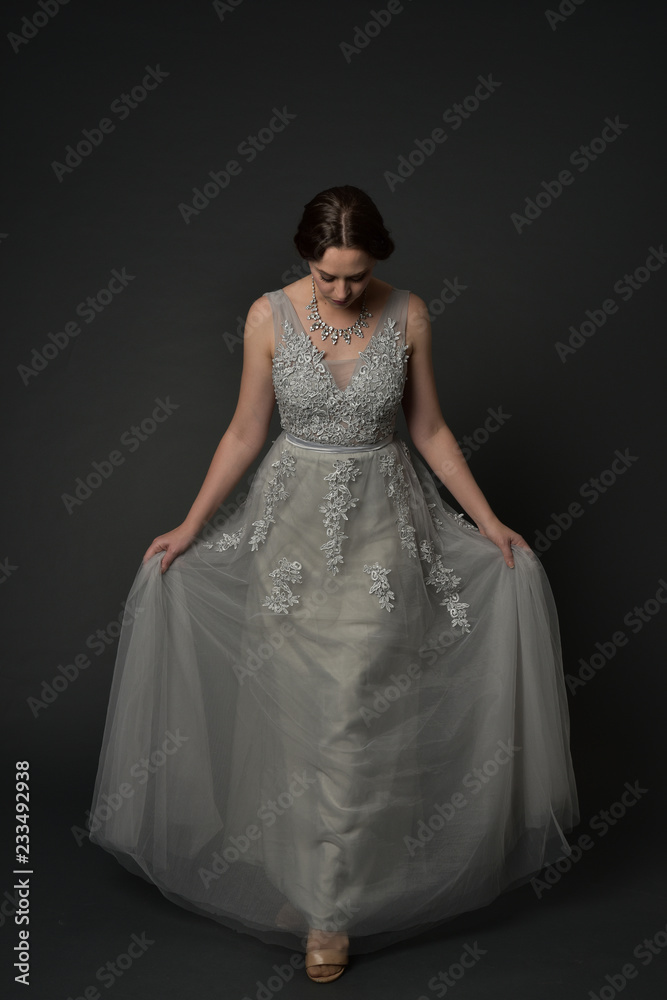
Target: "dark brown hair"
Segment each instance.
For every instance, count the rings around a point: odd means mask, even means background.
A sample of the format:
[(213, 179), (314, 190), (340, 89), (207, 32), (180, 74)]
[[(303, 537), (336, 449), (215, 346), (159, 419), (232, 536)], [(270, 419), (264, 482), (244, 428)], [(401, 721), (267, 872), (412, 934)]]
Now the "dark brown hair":
[(353, 186), (347, 185), (325, 189), (306, 204), (294, 240), (298, 252), (304, 260), (319, 261), (329, 247), (341, 248), (360, 248), (376, 260), (386, 260), (396, 248), (372, 199), (362, 190)]

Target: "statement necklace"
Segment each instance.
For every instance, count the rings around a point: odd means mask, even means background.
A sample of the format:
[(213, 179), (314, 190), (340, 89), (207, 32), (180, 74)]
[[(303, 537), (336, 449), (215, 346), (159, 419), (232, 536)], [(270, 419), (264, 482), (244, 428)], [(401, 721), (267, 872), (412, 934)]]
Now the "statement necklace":
[(366, 308), (366, 288), (363, 294), (361, 312), (357, 321), (346, 329), (337, 329), (326, 323), (320, 317), (316, 296), (314, 277), (311, 278), (313, 295), (311, 301), (307, 307), (309, 319), (315, 321), (310, 328), (310, 332), (322, 329), (322, 342), (331, 334), (331, 342), (334, 346), (341, 335), (347, 344), (351, 344), (351, 332), (360, 338), (364, 338), (362, 327), (368, 328), (368, 323), (364, 321), (373, 315)]

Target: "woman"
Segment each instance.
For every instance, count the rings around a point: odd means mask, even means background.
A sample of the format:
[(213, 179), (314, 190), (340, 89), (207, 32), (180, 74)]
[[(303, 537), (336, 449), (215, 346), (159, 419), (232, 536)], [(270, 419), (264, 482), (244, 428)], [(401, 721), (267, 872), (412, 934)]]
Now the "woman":
[[(545, 572), (522, 536), (498, 520), (476, 483), (440, 411), (431, 360), (429, 319), (424, 301), (377, 278), (373, 270), (395, 247), (376, 207), (366, 193), (348, 185), (323, 191), (307, 204), (294, 241), (311, 272), (286, 287), (260, 296), (247, 313), (240, 400), (184, 523), (151, 542), (133, 586), (121, 635), (91, 819), (91, 838), (177, 903), (266, 940), (306, 950), (306, 974), (322, 983), (342, 975), (350, 949), (373, 950), (483, 904), (570, 850), (563, 835), (578, 820), (556, 613)], [(276, 398), (283, 428), (260, 465), (246, 499), (233, 512), (215, 515), (265, 444)], [(426, 467), (393, 432), (401, 401), (413, 444), (472, 520), (468, 521), (442, 500)]]

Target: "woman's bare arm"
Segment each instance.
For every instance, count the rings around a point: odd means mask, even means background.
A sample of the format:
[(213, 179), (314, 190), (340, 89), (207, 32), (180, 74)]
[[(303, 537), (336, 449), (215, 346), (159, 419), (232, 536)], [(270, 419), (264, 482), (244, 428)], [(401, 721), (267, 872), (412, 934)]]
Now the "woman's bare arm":
[(479, 528), (481, 533), (492, 540), (501, 550), (508, 566), (512, 567), (514, 563), (511, 550), (512, 543), (528, 550), (528, 545), (520, 535), (499, 521), (474, 478), (453, 434), (447, 425), (441, 411), (434, 378), (431, 349), (431, 329), (426, 304), (411, 292), (406, 329), (406, 341), (411, 349), (408, 378), (403, 399), (403, 408), (411, 437), (416, 447), (434, 472)]
[(160, 570), (164, 573), (176, 557), (188, 548), (194, 538), (239, 481), (260, 452), (265, 442), (275, 401), (272, 379), (273, 318), (270, 302), (263, 295), (253, 303), (248, 313), (244, 335), (243, 367), (238, 401), (233, 417), (216, 450), (200, 490), (182, 524), (175, 529), (154, 539), (144, 555), (144, 563), (156, 553), (164, 552)]

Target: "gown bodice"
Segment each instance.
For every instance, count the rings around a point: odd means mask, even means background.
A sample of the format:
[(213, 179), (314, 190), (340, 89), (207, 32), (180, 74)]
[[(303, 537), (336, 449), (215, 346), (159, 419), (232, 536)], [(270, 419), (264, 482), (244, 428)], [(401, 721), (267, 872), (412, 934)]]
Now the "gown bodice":
[(350, 447), (376, 444), (393, 433), (407, 373), (407, 351), (405, 329), (409, 291), (392, 289), (370, 337), (366, 342), (344, 388), (339, 386), (332, 368), (303, 328), (288, 296), (281, 289), (266, 293), (273, 307), (276, 349), (273, 361), (273, 383), (283, 429), (301, 439), (326, 445)]

